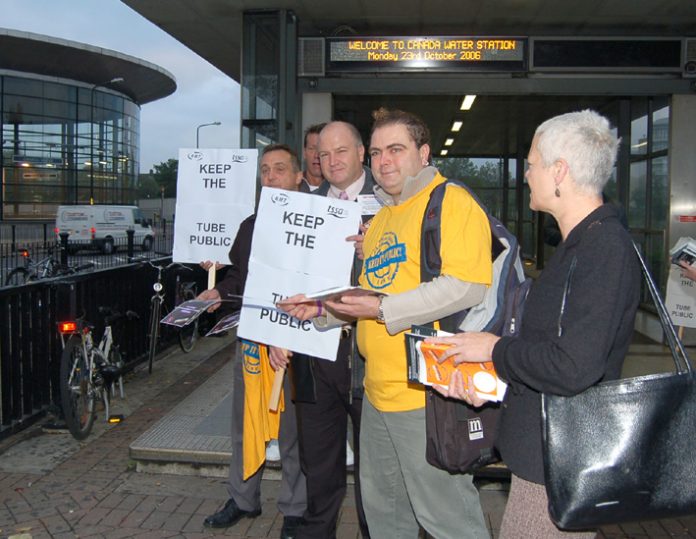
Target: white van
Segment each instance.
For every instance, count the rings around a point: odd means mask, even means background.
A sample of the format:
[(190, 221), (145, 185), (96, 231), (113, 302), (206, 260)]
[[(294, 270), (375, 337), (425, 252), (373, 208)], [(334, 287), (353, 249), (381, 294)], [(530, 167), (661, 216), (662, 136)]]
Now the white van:
[(134, 229), (134, 245), (141, 247), (143, 251), (149, 251), (153, 245), (154, 233), (148, 222), (144, 219), (140, 209), (136, 206), (88, 205), (71, 205), (69, 206), (59, 206), (56, 217), (55, 233), (57, 241), (60, 242), (60, 234), (65, 232), (69, 233), (68, 242), (69, 250), (76, 251), (80, 249), (100, 249), (106, 254), (112, 253), (118, 245), (127, 246), (127, 230)]

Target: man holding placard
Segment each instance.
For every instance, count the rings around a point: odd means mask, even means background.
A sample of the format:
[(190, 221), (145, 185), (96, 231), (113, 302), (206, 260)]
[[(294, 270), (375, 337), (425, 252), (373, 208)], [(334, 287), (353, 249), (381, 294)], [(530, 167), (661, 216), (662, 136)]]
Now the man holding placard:
[[(304, 523), (297, 536), (302, 539), (330, 539), (336, 537), (336, 526), (341, 505), (346, 494), (346, 439), (348, 416), (353, 424), (354, 469), (356, 508), (363, 539), (370, 538), (360, 495), (359, 470), (359, 446), (360, 416), (363, 394), (364, 360), (359, 354), (355, 343), (354, 324), (347, 324), (343, 327), (335, 362), (328, 361), (296, 353), (292, 359), (301, 461), (307, 480), (308, 504)], [(327, 181), (316, 190), (315, 194), (332, 199), (360, 202), (364, 221), (369, 220), (375, 212), (374, 181), (370, 170), (363, 166), (364, 148), (359, 132), (353, 125), (343, 122), (330, 122), (320, 131), (318, 145), (322, 172)], [(363, 263), (355, 257), (350, 284), (356, 284)]]
[[(244, 480), (244, 407), (245, 395), (244, 370), (249, 370), (242, 359), (249, 346), (244, 347), (239, 340), (236, 347), (232, 396), (231, 432), (232, 452), (228, 480), (229, 499), (221, 510), (205, 519), (205, 527), (221, 528), (231, 526), (244, 517), (253, 518), (261, 513), (260, 491), (263, 468)], [(278, 509), (284, 516), (280, 539), (294, 539), (301, 524), (306, 505), (306, 481), (300, 467), (295, 411), (290, 395), (289, 381), (285, 380), (285, 410), (280, 418), (279, 443), (282, 466), (282, 477), (278, 497)], [(255, 213), (242, 222), (229, 254), (231, 264), (224, 279), (213, 288), (200, 294), (198, 299), (237, 300), (235, 306), (239, 306), (246, 282), (253, 232), (256, 219)], [(296, 191), (302, 179), (301, 169), (296, 154), (286, 145), (275, 144), (266, 146), (263, 152), (260, 167), (261, 184), (265, 187)]]

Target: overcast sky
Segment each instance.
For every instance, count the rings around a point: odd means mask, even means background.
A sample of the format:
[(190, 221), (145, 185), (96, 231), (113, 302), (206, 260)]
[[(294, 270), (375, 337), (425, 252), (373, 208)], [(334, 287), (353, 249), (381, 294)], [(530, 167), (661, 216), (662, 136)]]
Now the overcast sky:
[(142, 106), (140, 130), (140, 172), (147, 172), (156, 164), (178, 156), (178, 147), (195, 147), (197, 125), (220, 120), (223, 125), (205, 127), (200, 129), (200, 147), (236, 148), (239, 144), (239, 85), (192, 51), (118, 0), (0, 0), (0, 27), (48, 35), (113, 50), (156, 64), (173, 74), (177, 83), (177, 90), (171, 96)]

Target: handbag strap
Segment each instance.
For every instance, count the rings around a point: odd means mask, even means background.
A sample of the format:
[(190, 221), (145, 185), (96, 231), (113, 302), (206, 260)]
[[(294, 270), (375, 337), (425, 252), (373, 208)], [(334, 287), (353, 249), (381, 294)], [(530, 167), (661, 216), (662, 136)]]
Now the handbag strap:
[[(649, 270), (637, 244), (632, 239), (632, 244), (639, 261), (644, 279), (656, 309), (668, 344), (671, 350), (673, 359), (675, 363), (677, 372), (681, 374), (686, 373), (692, 374), (692, 367), (689, 359), (681, 341), (678, 336), (667, 310)], [(577, 261), (576, 257), (572, 258), (565, 284), (558, 321), (558, 336), (561, 337), (563, 333), (562, 319), (565, 312), (567, 298), (570, 293), (571, 287), (571, 281)]]
[(671, 350), (676, 367), (678, 373), (692, 373), (692, 367), (682, 343), (677, 334), (670, 316), (662, 299), (645, 261), (637, 244), (633, 240), (632, 242), (634, 249), (638, 257), (646, 284), (655, 305), (666, 339)]

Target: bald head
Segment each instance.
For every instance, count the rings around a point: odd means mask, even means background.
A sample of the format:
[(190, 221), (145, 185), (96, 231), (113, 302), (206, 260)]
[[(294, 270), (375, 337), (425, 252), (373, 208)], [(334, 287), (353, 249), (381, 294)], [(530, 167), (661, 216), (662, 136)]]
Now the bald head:
[(354, 126), (346, 122), (335, 121), (327, 124), (319, 134), (319, 155), (323, 177), (331, 184), (342, 191), (360, 178), (363, 172), (364, 147), (359, 133)]

